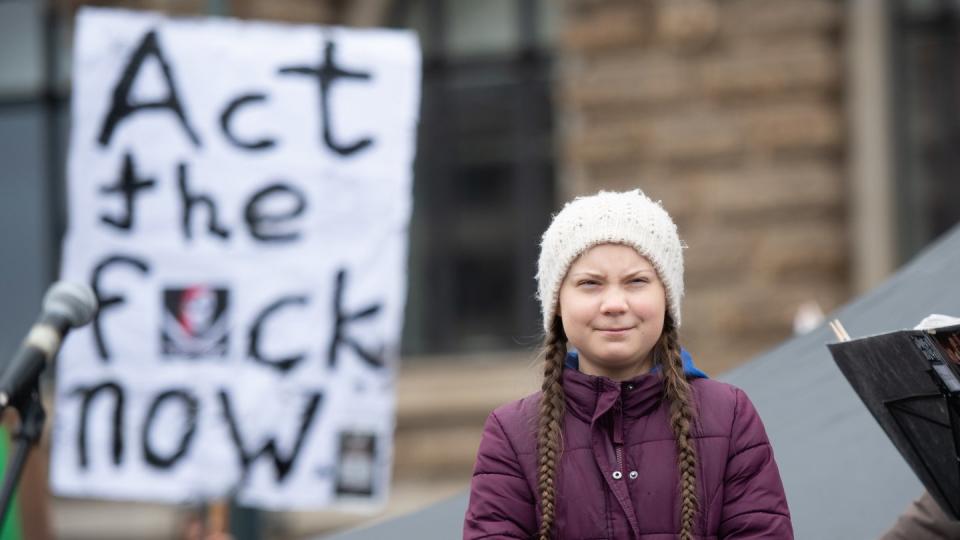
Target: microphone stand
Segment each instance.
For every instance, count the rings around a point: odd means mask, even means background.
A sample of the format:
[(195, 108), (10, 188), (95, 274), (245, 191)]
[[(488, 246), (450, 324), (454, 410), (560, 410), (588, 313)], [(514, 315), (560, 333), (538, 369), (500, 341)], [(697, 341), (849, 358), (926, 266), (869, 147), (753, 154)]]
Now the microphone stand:
[(35, 377), (29, 391), (13, 397), (9, 406), (13, 407), (18, 411), (20, 418), (20, 424), (13, 438), (16, 444), (13, 455), (8, 464), (5, 472), (2, 490), (0, 494), (0, 527), (4, 523), (13, 499), (13, 495), (22, 474), (31, 447), (35, 446), (42, 436), (46, 416), (40, 396), (39, 386), (39, 377)]

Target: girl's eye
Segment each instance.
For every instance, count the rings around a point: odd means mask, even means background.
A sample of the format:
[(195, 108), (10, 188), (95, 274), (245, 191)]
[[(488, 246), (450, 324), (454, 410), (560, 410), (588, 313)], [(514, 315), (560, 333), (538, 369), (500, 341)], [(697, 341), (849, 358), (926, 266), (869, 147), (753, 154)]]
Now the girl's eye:
[(582, 280), (578, 282), (578, 286), (594, 286), (599, 284), (599, 282), (595, 280)]
[(631, 280), (630, 279), (630, 283), (635, 284), (643, 284), (648, 283), (649, 280), (646, 278), (635, 278)]

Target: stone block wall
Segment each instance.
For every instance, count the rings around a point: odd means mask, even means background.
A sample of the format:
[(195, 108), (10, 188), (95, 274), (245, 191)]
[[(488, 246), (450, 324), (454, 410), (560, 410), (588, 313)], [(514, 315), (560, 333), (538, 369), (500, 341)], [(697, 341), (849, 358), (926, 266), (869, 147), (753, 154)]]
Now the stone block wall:
[(850, 295), (846, 180), (844, 164), (845, 133), (842, 50), (844, 14), (841, 2), (828, 0), (566, 0), (559, 50), (557, 104), (563, 160), (561, 191), (566, 197), (603, 189), (641, 189), (662, 202), (676, 220), (686, 244), (687, 283), (682, 340), (709, 372), (728, 369), (791, 336), (793, 318), (800, 303), (813, 299), (829, 313)]

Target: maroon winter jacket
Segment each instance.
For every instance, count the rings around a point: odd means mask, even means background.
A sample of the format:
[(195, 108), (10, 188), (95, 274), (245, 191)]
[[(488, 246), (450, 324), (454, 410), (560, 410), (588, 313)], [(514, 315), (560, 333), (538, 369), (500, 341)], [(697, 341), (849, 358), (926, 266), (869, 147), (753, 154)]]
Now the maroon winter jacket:
[[(669, 426), (669, 407), (662, 398), (661, 377), (654, 372), (622, 383), (564, 368), (563, 381), (567, 406), (563, 430), (561, 463), (558, 469), (555, 538), (585, 540), (613, 539), (666, 540), (678, 537), (680, 525), (679, 479), (675, 438)], [(786, 499), (773, 453), (760, 418), (744, 392), (728, 384), (705, 379), (691, 379), (698, 417), (693, 434), (696, 446), (699, 511), (695, 528), (696, 538), (739, 539), (793, 539), (793, 533)], [(497, 408), (487, 419), (477, 457), (464, 526), (463, 539), (534, 538), (538, 530), (536, 429), (539, 393)]]

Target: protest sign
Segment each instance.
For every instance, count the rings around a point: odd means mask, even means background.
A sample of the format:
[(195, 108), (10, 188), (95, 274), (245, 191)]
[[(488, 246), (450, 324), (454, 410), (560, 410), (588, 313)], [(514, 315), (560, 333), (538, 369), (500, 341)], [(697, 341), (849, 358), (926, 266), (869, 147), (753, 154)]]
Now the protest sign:
[(210, 18), (174, 19), (151, 13), (85, 8), (78, 14), (73, 68), (72, 125), (68, 170), (69, 222), (63, 250), (62, 279), (88, 282), (102, 305), (94, 322), (68, 339), (58, 362), (51, 484), (58, 495), (178, 502), (235, 496), (240, 503), (276, 509), (314, 508), (342, 502), (382, 502), (388, 487), (394, 420), (394, 383), (405, 299), (407, 235), (412, 203), (412, 166), (419, 95), (420, 58), (415, 35), (404, 31), (327, 28)]

